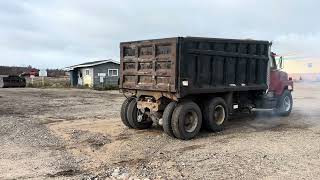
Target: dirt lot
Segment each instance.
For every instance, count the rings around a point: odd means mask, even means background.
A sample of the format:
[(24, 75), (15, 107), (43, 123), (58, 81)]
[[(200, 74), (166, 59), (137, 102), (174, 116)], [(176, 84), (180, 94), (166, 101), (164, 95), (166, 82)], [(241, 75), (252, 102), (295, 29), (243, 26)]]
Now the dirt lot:
[(119, 110), (124, 97), (116, 91), (103, 92), (90, 90), (70, 89), (0, 89), (0, 179), (30, 178), (35, 179), (53, 178), (60, 179), (92, 179), (119, 178), (126, 179), (130, 177), (156, 179), (229, 179), (233, 178), (248, 179), (302, 179), (320, 179), (320, 113), (317, 108), (320, 101), (320, 84), (296, 84), (294, 95), (294, 108), (290, 117), (281, 118), (272, 116), (268, 113), (256, 116), (234, 118), (224, 132), (218, 133), (211, 133), (202, 131), (196, 139), (189, 141), (183, 141), (171, 138), (165, 135), (160, 128), (155, 127), (148, 130), (133, 130), (126, 128), (120, 123)]

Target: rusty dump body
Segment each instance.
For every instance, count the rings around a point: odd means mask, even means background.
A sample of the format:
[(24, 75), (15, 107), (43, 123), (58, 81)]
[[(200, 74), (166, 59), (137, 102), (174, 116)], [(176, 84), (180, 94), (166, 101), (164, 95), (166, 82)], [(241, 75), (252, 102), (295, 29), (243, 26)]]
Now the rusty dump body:
[(134, 94), (154, 94), (159, 93), (162, 95), (178, 99), (189, 95), (224, 92), (258, 90), (267, 90), (268, 51), (270, 44), (268, 41), (244, 40), (189, 37), (171, 38), (128, 42), (124, 42), (120, 44), (121, 52), (120, 89), (124, 92), (130, 92)]

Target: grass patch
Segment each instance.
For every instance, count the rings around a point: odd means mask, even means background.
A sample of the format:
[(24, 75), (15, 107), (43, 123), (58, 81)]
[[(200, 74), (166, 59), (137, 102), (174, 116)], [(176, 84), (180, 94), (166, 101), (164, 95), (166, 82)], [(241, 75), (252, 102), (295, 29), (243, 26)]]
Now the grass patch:
[(68, 77), (57, 78), (47, 77), (44, 78), (44, 80), (43, 82), (41, 77), (35, 77), (33, 80), (33, 81), (29, 78), (28, 77), (26, 86), (28, 87), (37, 88), (69, 88), (70, 86), (70, 81)]

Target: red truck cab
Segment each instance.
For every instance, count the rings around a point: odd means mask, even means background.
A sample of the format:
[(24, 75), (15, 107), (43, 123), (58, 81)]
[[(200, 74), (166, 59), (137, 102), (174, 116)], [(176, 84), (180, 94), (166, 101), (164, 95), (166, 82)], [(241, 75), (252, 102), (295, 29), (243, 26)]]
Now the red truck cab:
[(281, 115), (289, 115), (291, 111), (293, 103), (291, 92), (293, 91), (293, 83), (292, 78), (289, 78), (287, 73), (283, 71), (281, 71), (283, 63), (282, 62), (282, 57), (279, 58), (279, 61), (278, 66), (275, 59), (276, 55), (275, 53), (271, 53), (270, 66), (270, 80), (269, 87), (268, 91), (271, 96), (276, 98), (276, 106), (274, 109)]

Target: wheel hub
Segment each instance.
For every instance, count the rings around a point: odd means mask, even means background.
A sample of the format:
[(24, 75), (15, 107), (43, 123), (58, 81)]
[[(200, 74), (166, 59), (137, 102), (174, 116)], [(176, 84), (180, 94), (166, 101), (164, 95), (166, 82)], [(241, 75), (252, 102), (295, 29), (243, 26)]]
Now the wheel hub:
[(185, 121), (184, 126), (186, 131), (190, 133), (194, 131), (195, 131), (196, 128), (198, 124), (198, 118), (196, 112), (192, 111), (191, 111), (187, 113), (185, 117)]
[(138, 108), (137, 115), (137, 120), (138, 122), (142, 122), (144, 118), (143, 115), (144, 117), (144, 113), (140, 110)]
[(226, 114), (225, 116), (225, 110), (223, 106), (221, 105), (217, 105), (214, 110), (214, 119), (216, 120), (216, 124), (219, 125), (220, 125), (224, 122)]
[(285, 112), (286, 110), (286, 112), (290, 110), (291, 106), (291, 101), (289, 97), (287, 96), (286, 96), (283, 101), (283, 108)]

